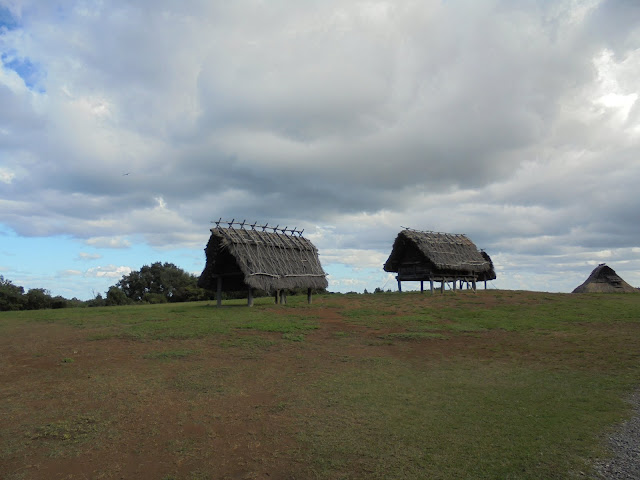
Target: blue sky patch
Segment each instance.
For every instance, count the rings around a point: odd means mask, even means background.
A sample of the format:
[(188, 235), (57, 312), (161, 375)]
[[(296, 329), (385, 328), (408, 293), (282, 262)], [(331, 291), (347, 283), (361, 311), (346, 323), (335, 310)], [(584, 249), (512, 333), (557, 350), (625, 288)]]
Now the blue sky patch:
[[(15, 71), (23, 80), (28, 88), (33, 90), (37, 85), (43, 76), (42, 70), (28, 58), (21, 58), (18, 56), (5, 53), (1, 53), (0, 59), (5, 68)], [(42, 89), (38, 89), (38, 91), (43, 91)]]
[(0, 34), (3, 29), (12, 30), (16, 29), (19, 25), (17, 20), (7, 8), (0, 6)]

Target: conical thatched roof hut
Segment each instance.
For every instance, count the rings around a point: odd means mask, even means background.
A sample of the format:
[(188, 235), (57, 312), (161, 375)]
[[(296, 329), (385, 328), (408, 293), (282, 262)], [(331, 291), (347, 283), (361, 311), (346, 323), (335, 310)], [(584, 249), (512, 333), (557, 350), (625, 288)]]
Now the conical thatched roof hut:
[(315, 246), (299, 232), (293, 230), (267, 231), (251, 228), (224, 228), (218, 225), (211, 229), (211, 235), (205, 250), (206, 256), (206, 264), (197, 284), (203, 288), (221, 291), (240, 291), (252, 288), (262, 290), (271, 293), (286, 289), (302, 288), (315, 289), (325, 289), (328, 285), (326, 275), (321, 266)]
[(592, 272), (585, 282), (572, 291), (572, 293), (639, 293), (638, 289), (634, 288), (626, 282), (610, 267), (603, 263), (597, 266)]
[(456, 280), (477, 281), (494, 280), (496, 276), (492, 261), (487, 253), (479, 251), (475, 245), (466, 235), (412, 230), (407, 228), (399, 233), (393, 245), (392, 251), (384, 266), (385, 271), (398, 273), (397, 279), (400, 287), (400, 281), (422, 281), (427, 280), (445, 282)]

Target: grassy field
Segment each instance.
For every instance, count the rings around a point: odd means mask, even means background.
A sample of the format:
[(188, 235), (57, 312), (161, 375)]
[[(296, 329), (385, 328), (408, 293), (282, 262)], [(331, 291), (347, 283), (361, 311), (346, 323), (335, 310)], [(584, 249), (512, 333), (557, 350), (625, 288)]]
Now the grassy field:
[(308, 479), (546, 479), (593, 478), (592, 461), (607, 456), (605, 435), (631, 413), (625, 398), (640, 385), (640, 295), (574, 295), (508, 291), (463, 292), (434, 295), (417, 293), (319, 296), (308, 306), (305, 297), (289, 297), (289, 306), (272, 305), (271, 299), (258, 299), (251, 310), (239, 301), (217, 309), (213, 303), (197, 303), (0, 313), (0, 478), (5, 479)]

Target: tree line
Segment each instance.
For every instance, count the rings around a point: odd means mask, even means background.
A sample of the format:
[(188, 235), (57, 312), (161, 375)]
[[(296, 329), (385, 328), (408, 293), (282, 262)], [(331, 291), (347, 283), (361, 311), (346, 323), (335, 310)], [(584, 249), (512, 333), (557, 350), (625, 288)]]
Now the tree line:
[(39, 288), (30, 289), (25, 293), (24, 287), (15, 285), (9, 280), (0, 275), (0, 311), (17, 310), (32, 310), (50, 308), (63, 308), (69, 306), (70, 302), (76, 302), (83, 303), (76, 299), (72, 300), (68, 300), (63, 297), (59, 296), (52, 297), (47, 290)]
[(92, 299), (83, 301), (76, 298), (68, 299), (61, 296), (52, 296), (48, 290), (40, 288), (34, 288), (27, 291), (21, 286), (15, 285), (9, 280), (0, 275), (0, 311), (48, 309), (53, 308), (106, 306), (142, 303), (158, 303), (206, 300), (211, 299), (212, 293), (197, 286), (198, 277), (185, 271), (171, 263), (157, 262), (123, 276), (117, 283), (109, 288), (105, 296), (99, 293)]
[[(45, 309), (75, 307), (87, 307), (180, 302), (211, 300), (215, 298), (215, 292), (203, 289), (197, 286), (198, 277), (185, 271), (171, 263), (156, 262), (150, 265), (145, 265), (141, 269), (125, 275), (115, 284), (110, 287), (104, 296), (99, 293), (92, 300), (83, 301), (76, 298), (69, 299), (59, 296), (52, 297), (48, 290), (40, 288), (29, 289), (26, 293), (22, 286), (15, 285), (9, 280), (0, 275), (0, 311)], [(223, 292), (223, 299), (238, 298), (246, 297), (247, 292)], [(254, 297), (267, 296), (266, 292), (256, 291)], [(288, 292), (291, 296), (300, 293), (296, 290)]]

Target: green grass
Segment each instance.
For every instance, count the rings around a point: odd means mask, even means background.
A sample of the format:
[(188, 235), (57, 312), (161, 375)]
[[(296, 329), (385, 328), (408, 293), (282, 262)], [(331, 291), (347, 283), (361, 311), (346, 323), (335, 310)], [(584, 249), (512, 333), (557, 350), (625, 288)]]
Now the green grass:
[(144, 358), (150, 359), (167, 360), (172, 360), (185, 358), (191, 356), (196, 355), (200, 352), (196, 350), (185, 349), (183, 350), (172, 350), (156, 352), (149, 353), (144, 355)]
[(282, 339), (294, 342), (302, 342), (306, 339), (304, 334), (290, 333), (283, 333), (282, 335)]
[(75, 443), (85, 441), (98, 434), (100, 430), (100, 421), (92, 415), (79, 415), (69, 419), (61, 420), (45, 424), (37, 427), (30, 437), (33, 440), (61, 441)]
[[(631, 413), (623, 398), (640, 385), (640, 295), (573, 295), (507, 291), (465, 292), (445, 294), (326, 295), (314, 297), (314, 305), (305, 305), (306, 297), (289, 297), (287, 306), (275, 306), (270, 299), (258, 299), (252, 309), (240, 301), (218, 308), (207, 302), (139, 306), (0, 313), (0, 338), (7, 367), (1, 371), (0, 414), (6, 426), (0, 430), (0, 478), (20, 478), (19, 465), (46, 465), (49, 457), (68, 459), (91, 451), (93, 461), (136, 445), (136, 461), (166, 460), (166, 467), (156, 478), (259, 478), (263, 471), (286, 472), (295, 478), (336, 479), (559, 479), (588, 477), (592, 460), (607, 455), (603, 442), (609, 429)], [(110, 467), (103, 465), (101, 470), (81, 472), (88, 478), (97, 478)], [(201, 434), (188, 434), (195, 424)], [(227, 464), (239, 468), (219, 472)]]
[[(316, 322), (305, 314), (303, 310), (296, 310), (294, 314), (282, 314), (283, 308), (273, 305), (270, 299), (261, 298), (253, 308), (247, 308), (237, 301), (219, 308), (210, 302), (195, 302), (178, 306), (169, 304), (93, 308), (8, 312), (4, 317), (26, 322), (65, 325), (90, 330), (87, 339), (94, 341), (122, 338), (139, 341), (202, 338), (227, 334), (232, 334), (237, 330), (253, 330), (262, 332), (293, 333), (317, 328)], [(2, 321), (4, 315), (0, 315), (0, 332), (11, 327), (11, 323)], [(297, 299), (293, 305), (300, 303), (302, 299)]]
[(405, 332), (401, 332), (391, 333), (379, 336), (379, 338), (385, 339), (410, 340), (437, 339), (445, 340), (449, 337), (440, 333), (420, 331), (409, 331)]
[[(407, 300), (404, 304), (398, 301), (398, 294), (360, 296), (348, 307), (340, 311), (348, 323), (373, 327), (436, 325), (443, 329), (462, 331), (476, 331), (499, 330), (518, 332), (531, 331), (573, 331), (581, 325), (595, 322), (608, 324), (629, 321), (634, 322), (638, 320), (636, 295), (595, 294), (591, 295), (547, 294), (524, 292), (506, 292), (500, 291), (488, 293), (482, 291), (476, 294), (468, 292), (446, 295), (410, 292), (402, 294)], [(520, 299), (514, 303), (513, 298)]]
[(308, 458), (316, 478), (402, 478), (411, 479), (434, 478), (502, 478), (537, 479), (568, 478), (570, 473), (589, 470), (584, 459), (594, 454), (594, 434), (619, 419), (620, 411), (624, 406), (615, 392), (621, 386), (604, 375), (587, 375), (571, 372), (550, 372), (504, 364), (486, 363), (471, 365), (465, 362), (447, 362), (437, 365), (411, 365), (394, 360), (389, 364), (369, 364), (366, 370), (356, 365), (342, 373), (316, 382), (308, 393), (318, 408), (303, 420), (299, 439), (309, 447)]
[(109, 434), (109, 425), (96, 414), (70, 414), (65, 418), (45, 423), (35, 424), (31, 430), (27, 430), (23, 439), (17, 439), (23, 446), (28, 445), (34, 447), (42, 448), (47, 458), (74, 457), (79, 456), (85, 447), (100, 438), (106, 438)]

